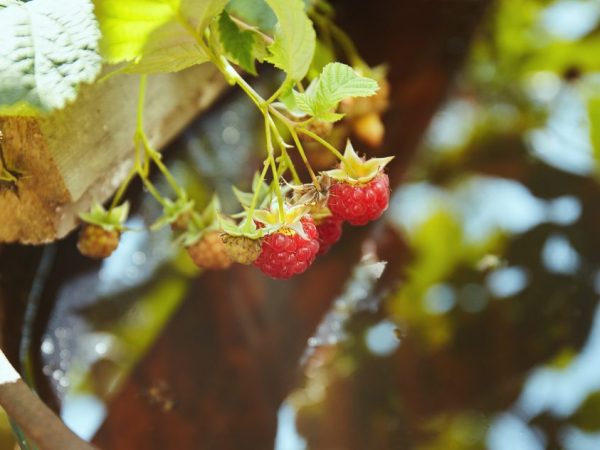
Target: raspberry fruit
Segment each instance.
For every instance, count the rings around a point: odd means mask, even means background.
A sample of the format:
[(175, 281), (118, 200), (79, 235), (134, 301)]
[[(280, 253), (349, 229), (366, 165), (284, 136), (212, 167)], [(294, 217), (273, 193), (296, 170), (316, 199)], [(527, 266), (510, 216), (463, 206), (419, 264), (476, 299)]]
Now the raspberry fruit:
[(389, 178), (385, 173), (381, 173), (367, 183), (353, 184), (344, 182), (334, 181), (330, 189), (329, 196), (328, 206), (332, 213), (339, 218), (347, 221), (353, 225), (363, 225), (380, 217), (387, 208), (389, 203)]
[(246, 265), (252, 264), (259, 256), (261, 252), (261, 241), (258, 239), (254, 239), (244, 236), (234, 236), (224, 233), (222, 237), (226, 252), (230, 259), (234, 262)]
[(320, 246), (317, 255), (321, 255), (327, 253), (330, 249), (341, 237), (343, 220), (342, 220), (335, 216), (329, 216), (317, 222), (318, 239)]
[(129, 212), (129, 204), (126, 202), (119, 206), (111, 207), (108, 211), (99, 203), (93, 204), (89, 212), (81, 213), (80, 217), (84, 222), (80, 231), (77, 245), (79, 250), (83, 255), (91, 258), (100, 259), (106, 258), (111, 255), (118, 246), (121, 232), (126, 229), (124, 224)]
[(366, 159), (358, 157), (349, 141), (344, 152), (344, 157), (338, 169), (331, 170), (324, 173), (331, 181), (327, 206), (333, 215), (354, 225), (363, 225), (381, 216), (388, 206), (390, 193), (388, 176), (383, 172), (385, 165), (389, 163), (393, 157)]
[(219, 231), (215, 230), (206, 233), (198, 240), (194, 243), (186, 247), (188, 253), (194, 262), (199, 268), (219, 270), (220, 269), (226, 269), (231, 266), (232, 262), (227, 253), (225, 245), (222, 240)]
[(275, 232), (263, 238), (260, 255), (254, 264), (264, 273), (274, 278), (285, 279), (304, 272), (313, 262), (319, 249), (318, 234), (314, 221), (311, 217), (307, 216), (301, 219), (302, 228), (306, 234), (307, 240), (290, 228), (282, 228)]
[(78, 239), (77, 247), (81, 253), (85, 256), (96, 259), (104, 259), (111, 255), (118, 246), (120, 237), (120, 232), (116, 230), (108, 230), (99, 225), (93, 224), (86, 224), (82, 226)]

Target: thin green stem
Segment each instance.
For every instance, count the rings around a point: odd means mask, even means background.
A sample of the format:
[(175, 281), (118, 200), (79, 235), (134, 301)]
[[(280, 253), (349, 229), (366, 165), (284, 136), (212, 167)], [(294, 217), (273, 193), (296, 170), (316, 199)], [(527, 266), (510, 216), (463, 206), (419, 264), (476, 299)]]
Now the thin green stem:
[(272, 37), (264, 33), (257, 27), (249, 24), (238, 18), (233, 15), (229, 14), (230, 18), (243, 30), (251, 31), (259, 36), (270, 46), (274, 41)]
[(167, 206), (166, 202), (159, 192), (150, 181), (149, 179), (145, 177), (141, 177), (142, 181), (144, 185), (148, 191), (163, 207)]
[(289, 169), (293, 179), (294, 183), (298, 184), (302, 184), (302, 182), (289, 155), (286, 149), (282, 147), (282, 156), (285, 161), (287, 169)]
[(322, 191), (321, 190), (320, 184), (309, 162), (297, 133), (294, 127), (288, 126), (293, 139), (295, 143), (299, 153), (308, 171), (312, 181), (318, 191)]
[(155, 150), (151, 147), (147, 137), (144, 133), (141, 136), (144, 146), (146, 153), (149, 157), (159, 169), (175, 193), (181, 198), (185, 198), (185, 191), (179, 184), (162, 161), (162, 156)]
[(251, 220), (257, 205), (258, 200), (258, 196), (260, 192), (262, 183), (263, 183), (266, 176), (266, 173), (270, 167), (266, 159), (263, 163), (263, 168), (259, 177), (258, 184), (255, 188), (254, 194), (251, 203), (249, 211), (247, 216), (249, 220)]
[(279, 177), (275, 159), (274, 156), (274, 150), (272, 142), (272, 138), (271, 129), (269, 122), (269, 115), (266, 111), (264, 112), (265, 118), (264, 122), (265, 124), (265, 129), (266, 141), (268, 156), (268, 160), (271, 166), (273, 177), (273, 188), (276, 194), (278, 203), (279, 215), (280, 220), (283, 221), (284, 219), (284, 202), (282, 193), (280, 188), (279, 181)]
[(302, 133), (312, 138), (318, 142), (337, 157), (341, 161), (345, 161), (344, 156), (332, 145), (324, 139), (317, 134), (307, 129), (302, 127), (298, 127), (297, 130)]
[(185, 190), (179, 184), (162, 161), (161, 155), (151, 146), (148, 138), (144, 130), (144, 126), (143, 122), (144, 112), (145, 95), (147, 82), (147, 75), (142, 75), (140, 79), (140, 83), (137, 113), (136, 140), (142, 143), (146, 157), (143, 164), (140, 164), (138, 152), (137, 171), (143, 179), (147, 178), (149, 170), (149, 164), (150, 160), (156, 165), (167, 181), (175, 193), (181, 198), (185, 197)]
[[(287, 151), (286, 145), (277, 128), (272, 118), (269, 115), (269, 124), (277, 140), (277, 142), (281, 152), (282, 163), (284, 163), (286, 170), (289, 170), (295, 183), (300, 184), (302, 183), (300, 178), (290, 157)], [(286, 172), (284, 171), (282, 174)]]
[(287, 88), (289, 84), (290, 86), (290, 80), (289, 76), (286, 76), (283, 82), (279, 87), (265, 103), (270, 104), (279, 98), (279, 97)]
[(110, 205), (110, 209), (112, 209), (118, 205), (130, 183), (138, 172), (137, 164), (135, 162), (134, 165), (128, 174), (126, 178), (121, 184)]

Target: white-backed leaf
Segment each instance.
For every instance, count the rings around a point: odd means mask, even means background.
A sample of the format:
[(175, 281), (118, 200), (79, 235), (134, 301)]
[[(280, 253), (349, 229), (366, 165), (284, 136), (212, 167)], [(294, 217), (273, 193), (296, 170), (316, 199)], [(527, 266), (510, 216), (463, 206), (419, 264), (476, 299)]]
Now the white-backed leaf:
[(90, 0), (37, 0), (32, 2), (16, 4), (4, 2), (9, 5), (0, 10), (0, 105), (28, 104), (43, 111), (62, 108), (76, 97), (79, 84), (94, 81), (101, 68), (101, 58), (98, 52), (99, 31)]

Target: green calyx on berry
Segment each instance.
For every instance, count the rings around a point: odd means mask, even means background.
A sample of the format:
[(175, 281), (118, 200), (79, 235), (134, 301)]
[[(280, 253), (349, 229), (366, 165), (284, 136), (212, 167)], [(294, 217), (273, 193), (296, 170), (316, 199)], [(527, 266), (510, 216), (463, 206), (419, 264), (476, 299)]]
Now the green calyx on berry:
[(126, 202), (121, 205), (107, 210), (99, 203), (94, 203), (89, 212), (85, 213), (80, 213), (79, 217), (84, 222), (89, 224), (96, 225), (107, 231), (116, 231), (120, 232), (126, 229), (124, 224), (127, 219), (129, 211), (129, 203)]
[(286, 230), (298, 234), (304, 239), (308, 239), (302, 224), (301, 219), (308, 215), (309, 209), (307, 205), (300, 204), (292, 206), (284, 203), (282, 212), (279, 208), (279, 204), (275, 199), (271, 204), (269, 209), (258, 210), (254, 212), (254, 219), (265, 227), (263, 229), (265, 235), (274, 233), (279, 231)]
[[(168, 225), (174, 225), (188, 221), (192, 214), (194, 209), (194, 201), (187, 198), (187, 195), (183, 194), (182, 196), (173, 201), (169, 199), (165, 199), (165, 203), (163, 207), (163, 215), (150, 227), (152, 231), (156, 231)], [(175, 228), (187, 228), (185, 226)]]
[(269, 187), (261, 178), (257, 171), (254, 175), (252, 185), (252, 192), (244, 192), (234, 186), (232, 187), (234, 194), (241, 205), (246, 208), (250, 208), (256, 192), (257, 198), (255, 207), (260, 208), (267, 207), (270, 201), (271, 195), (271, 191)]
[(348, 140), (344, 154), (344, 159), (340, 164), (340, 168), (327, 171), (323, 173), (334, 180), (354, 184), (367, 183), (376, 177), (394, 157), (376, 158), (367, 159), (359, 157), (355, 151), (350, 141)]
[(200, 213), (192, 211), (187, 230), (178, 238), (185, 247), (189, 246), (197, 242), (208, 232), (220, 230), (220, 223), (219, 216), (221, 208), (219, 198), (215, 195), (205, 209)]
[(224, 234), (234, 237), (244, 237), (255, 240), (262, 238), (265, 234), (265, 228), (258, 228), (255, 222), (247, 214), (240, 224), (232, 223), (227, 217), (220, 217), (220, 227)]

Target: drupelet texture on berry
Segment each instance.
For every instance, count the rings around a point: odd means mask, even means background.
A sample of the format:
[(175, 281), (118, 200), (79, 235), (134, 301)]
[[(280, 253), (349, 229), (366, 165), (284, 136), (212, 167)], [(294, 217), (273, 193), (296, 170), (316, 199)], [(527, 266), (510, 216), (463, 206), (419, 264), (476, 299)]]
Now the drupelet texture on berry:
[(288, 228), (283, 228), (276, 232), (264, 237), (262, 243), (261, 253), (254, 264), (262, 271), (266, 274), (274, 278), (285, 279), (304, 272), (313, 263), (319, 249), (318, 234), (314, 221), (311, 217), (304, 217), (301, 221), (303, 229), (307, 237), (307, 240), (294, 231)]
[(234, 262), (246, 265), (252, 264), (259, 256), (261, 252), (261, 241), (258, 239), (253, 239), (243, 236), (234, 236), (224, 233), (222, 239), (225, 246), (225, 249), (230, 259)]
[(187, 251), (194, 262), (199, 268), (219, 270), (226, 269), (231, 266), (232, 262), (228, 255), (224, 244), (220, 235), (220, 231), (210, 231), (205, 234), (196, 242), (186, 247)]
[(334, 215), (320, 220), (317, 224), (318, 238), (320, 246), (318, 253), (320, 255), (327, 253), (333, 245), (341, 238), (343, 221)]
[(108, 230), (98, 225), (92, 224), (86, 224), (82, 226), (78, 239), (77, 247), (81, 253), (85, 256), (96, 259), (102, 259), (110, 256), (118, 246), (120, 238), (120, 232), (116, 230)]
[(382, 172), (373, 179), (365, 183), (358, 183), (354, 184), (341, 181), (334, 181), (330, 188), (329, 195), (328, 206), (332, 213), (339, 218), (347, 221), (353, 225), (363, 225), (380, 217), (387, 208), (389, 203), (389, 198), (390, 192), (388, 175)]

